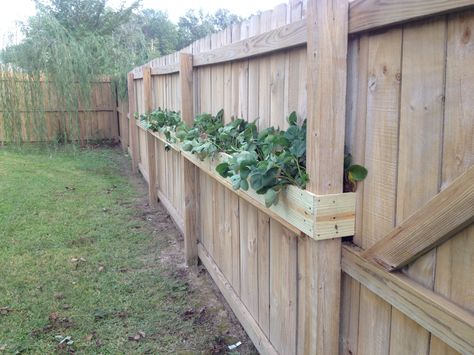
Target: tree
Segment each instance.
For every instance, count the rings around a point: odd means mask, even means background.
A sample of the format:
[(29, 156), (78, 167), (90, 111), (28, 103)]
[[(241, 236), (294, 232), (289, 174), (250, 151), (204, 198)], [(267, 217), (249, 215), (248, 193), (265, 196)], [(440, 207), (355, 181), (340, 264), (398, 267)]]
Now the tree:
[(213, 23), (215, 27), (216, 30), (219, 31), (224, 29), (235, 23), (241, 22), (243, 20), (240, 16), (230, 13), (230, 11), (226, 9), (217, 9), (213, 17)]
[(134, 1), (130, 6), (126, 7), (123, 4), (119, 9), (115, 10), (107, 6), (108, 0), (34, 0), (39, 13), (46, 13), (55, 17), (62, 26), (72, 33), (81, 34), (85, 32), (94, 33), (101, 35), (110, 35), (119, 27), (129, 22), (134, 11), (137, 10), (140, 4), (140, 0)]
[(185, 15), (179, 18), (178, 24), (179, 44), (179, 48), (182, 48), (190, 44), (196, 40), (218, 31), (224, 29), (234, 23), (241, 21), (240, 17), (234, 14), (232, 14), (227, 10), (223, 9), (219, 9), (213, 14), (204, 14), (202, 10), (197, 11), (195, 10), (188, 10)]
[(139, 14), (138, 19), (141, 24), (141, 28), (145, 37), (151, 48), (151, 51), (157, 53), (157, 55), (165, 55), (174, 52), (178, 47), (178, 30), (176, 25), (170, 21), (167, 13), (163, 11), (150, 9), (145, 9)]

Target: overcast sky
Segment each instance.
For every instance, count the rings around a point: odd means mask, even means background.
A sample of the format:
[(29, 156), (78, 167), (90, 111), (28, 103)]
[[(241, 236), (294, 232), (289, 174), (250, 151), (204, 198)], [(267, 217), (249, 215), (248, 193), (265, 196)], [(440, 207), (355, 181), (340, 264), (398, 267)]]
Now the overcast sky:
[[(256, 12), (271, 9), (286, 0), (221, 0), (217, 1), (209, 0), (142, 0), (142, 6), (145, 8), (152, 8), (167, 11), (171, 19), (176, 22), (181, 15), (187, 10), (191, 8), (197, 9), (201, 8), (206, 12), (213, 12), (219, 8), (224, 8), (243, 17), (246, 17)], [(3, 48), (9, 41), (9, 33), (13, 32), (15, 39), (15, 24), (19, 21), (23, 21), (35, 13), (35, 8), (33, 0), (0, 0), (0, 48)], [(108, 0), (112, 6), (118, 6), (123, 2), (130, 4), (134, 0)]]

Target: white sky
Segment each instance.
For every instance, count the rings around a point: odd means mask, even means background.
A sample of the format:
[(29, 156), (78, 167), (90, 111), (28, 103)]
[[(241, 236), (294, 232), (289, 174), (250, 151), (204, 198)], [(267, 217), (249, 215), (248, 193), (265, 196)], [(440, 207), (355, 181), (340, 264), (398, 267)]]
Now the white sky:
[[(247, 17), (256, 12), (270, 9), (287, 0), (221, 0), (217, 1), (209, 0), (142, 0), (142, 6), (145, 8), (152, 8), (167, 11), (172, 21), (177, 22), (178, 18), (189, 9), (197, 9), (202, 8), (205, 12), (209, 12), (213, 13), (217, 8), (224, 8), (243, 17)], [(9, 43), (9, 33), (13, 33), (13, 42), (19, 39), (20, 34), (15, 31), (17, 21), (24, 21), (30, 16), (35, 15), (35, 6), (33, 0), (0, 0), (0, 49)], [(118, 6), (123, 2), (129, 4), (133, 2), (132, 0), (109, 0), (111, 6)]]

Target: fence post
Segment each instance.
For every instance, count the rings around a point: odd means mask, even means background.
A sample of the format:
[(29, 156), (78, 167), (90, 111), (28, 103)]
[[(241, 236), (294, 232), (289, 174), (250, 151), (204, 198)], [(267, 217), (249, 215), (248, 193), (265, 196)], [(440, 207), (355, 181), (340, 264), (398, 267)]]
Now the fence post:
[[(307, 168), (310, 178), (308, 190), (317, 194), (330, 194), (343, 192), (343, 174), (346, 86), (348, 27), (348, 0), (308, 0), (307, 33), (308, 78), (307, 89), (308, 120), (307, 133)], [(299, 270), (301, 270), (301, 280), (299, 284), (299, 293), (301, 301), (299, 311), (298, 338), (298, 354), (338, 354), (339, 350), (340, 291), (341, 283), (341, 238), (317, 242), (305, 236), (299, 244)]]
[[(197, 215), (197, 199), (196, 182), (198, 177), (198, 173), (195, 165), (190, 162), (182, 156), (182, 170), (185, 202), (184, 211), (184, 237), (185, 259), (188, 266), (193, 266), (197, 265), (198, 253), (197, 244), (198, 240)], [(180, 63), (180, 69), (179, 73), (180, 81), (181, 107), (181, 114), (184, 122), (190, 127), (193, 123), (193, 58), (191, 54), (185, 53), (180, 53), (179, 61)]]
[[(157, 184), (156, 185), (157, 180), (155, 145), (155, 138), (151, 132), (147, 130), (146, 135), (147, 161), (148, 161), (148, 193), (150, 206), (154, 208), (158, 207)], [(145, 113), (149, 113), (153, 110), (152, 94), (151, 68), (147, 66), (143, 68), (143, 84), (144, 106)]]
[(134, 85), (134, 74), (129, 72), (128, 77), (128, 88), (129, 110), (129, 121), (130, 141), (129, 143), (131, 152), (132, 164), (132, 172), (137, 174), (138, 170), (138, 152), (137, 139), (138, 141), (137, 132), (137, 128), (135, 120), (134, 115), (136, 111), (136, 101)]

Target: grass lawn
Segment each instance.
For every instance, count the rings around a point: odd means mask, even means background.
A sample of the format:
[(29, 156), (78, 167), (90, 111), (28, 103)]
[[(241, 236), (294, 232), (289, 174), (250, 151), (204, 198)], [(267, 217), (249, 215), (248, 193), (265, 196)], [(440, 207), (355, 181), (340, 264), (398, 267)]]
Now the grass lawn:
[[(117, 149), (75, 150), (71, 148), (45, 152), (29, 149), (20, 151), (10, 148), (0, 150), (0, 352), (11, 353), (19, 352), (38, 354), (75, 352), (91, 354), (170, 353), (224, 352), (225, 346), (218, 346), (233, 340), (225, 339), (226, 334), (235, 331), (236, 324), (228, 324), (230, 315), (224, 312), (223, 320), (215, 321), (211, 310), (202, 305), (202, 299), (186, 278), (178, 275), (161, 261), (160, 253), (176, 240), (176, 230), (172, 227), (151, 228), (147, 219), (158, 218), (169, 220), (165, 214), (145, 216), (136, 206), (143, 201), (144, 189), (139, 190), (130, 178), (120, 173), (120, 167), (124, 168), (124, 158)], [(68, 336), (73, 342), (70, 346), (59, 342)], [(253, 348), (249, 345), (239, 348), (244, 352)], [(238, 333), (236, 340), (246, 340)]]

